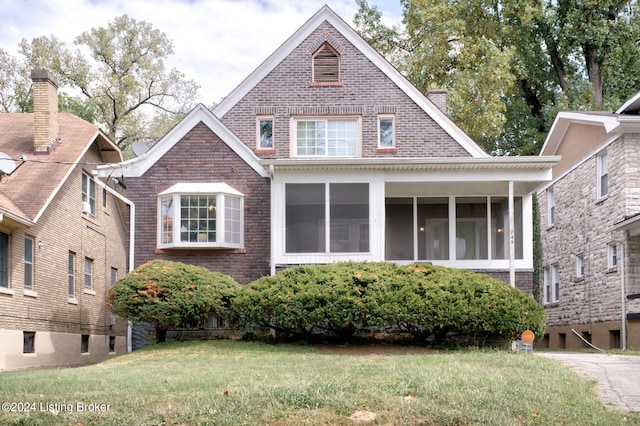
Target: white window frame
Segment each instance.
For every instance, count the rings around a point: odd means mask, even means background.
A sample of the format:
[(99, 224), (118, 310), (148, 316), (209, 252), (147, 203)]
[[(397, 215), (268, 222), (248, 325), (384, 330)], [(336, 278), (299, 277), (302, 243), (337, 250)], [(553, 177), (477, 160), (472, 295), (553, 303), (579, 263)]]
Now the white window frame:
[(553, 264), (544, 268), (543, 278), (544, 282), (543, 289), (543, 304), (555, 303), (559, 301), (559, 273), (557, 264)]
[[(332, 116), (328, 117), (324, 116), (319, 117), (315, 116), (305, 116), (303, 117), (292, 117), (290, 135), (291, 133), (290, 151), (292, 157), (303, 158), (355, 158), (361, 156), (362, 137), (361, 126), (361, 116)], [(329, 155), (329, 135), (328, 128), (330, 122), (351, 122), (355, 123), (356, 129), (356, 133), (355, 148), (353, 154), (339, 155)], [(298, 124), (304, 122), (323, 122), (325, 123), (324, 154), (298, 154)]]
[(85, 257), (84, 264), (84, 289), (87, 290), (92, 290), (93, 288), (93, 259), (89, 258), (90, 257)]
[[(378, 115), (378, 148), (383, 149), (391, 149), (396, 148), (396, 138), (395, 119), (395, 115)], [(383, 145), (382, 135), (382, 131), (381, 129), (383, 121), (391, 121), (391, 145)]]
[(116, 283), (118, 278), (117, 279), (118, 273), (118, 269), (114, 267), (111, 267), (110, 286), (112, 286)]
[(583, 279), (584, 277), (585, 270), (584, 255), (580, 254), (576, 256), (576, 272), (575, 270), (576, 275), (576, 279)]
[[(268, 150), (275, 149), (274, 140), (274, 116), (258, 116), (256, 120), (256, 135), (257, 133), (256, 148), (258, 150)], [(268, 146), (262, 146), (262, 122), (271, 122), (271, 144)]]
[(4, 235), (3, 239), (6, 237), (6, 247), (3, 240), (1, 248), (0, 253), (2, 256), (0, 258), (0, 288), (9, 289), (11, 280), (10, 277), (10, 267), (11, 239), (11, 235), (8, 233), (0, 231), (0, 234)]
[(550, 227), (555, 224), (555, 205), (554, 186), (547, 188), (547, 226)]
[(75, 298), (75, 275), (76, 253), (69, 251), (68, 254), (68, 298)]
[[(161, 249), (172, 248), (221, 248), (240, 249), (244, 247), (244, 194), (223, 183), (179, 183), (157, 195), (157, 212), (157, 248)], [(182, 196), (208, 196), (216, 200), (215, 208), (216, 214), (215, 222), (216, 241), (181, 241), (181, 221), (180, 217), (181, 207), (181, 200)], [(170, 212), (163, 212), (163, 200), (170, 200)], [(237, 242), (228, 240), (227, 235), (231, 233), (237, 236)], [(164, 231), (163, 227), (171, 219), (173, 224)], [(231, 202), (232, 198), (237, 200), (239, 205), (234, 207)], [(239, 229), (232, 229), (232, 225), (239, 223)], [(169, 237), (165, 243), (163, 239), (163, 231), (165, 236)], [(240, 216), (237, 218), (231, 215), (235, 213)]]
[(598, 199), (606, 197), (608, 194), (609, 185), (608, 174), (608, 158), (607, 149), (597, 154), (597, 197)]
[(617, 267), (618, 265), (618, 255), (617, 244), (614, 242), (612, 242), (607, 244), (607, 265), (608, 269), (612, 269)]
[(90, 176), (84, 172), (82, 174), (82, 212), (95, 218), (96, 212), (96, 187), (95, 180)]
[(24, 241), (24, 290), (29, 291), (34, 291), (34, 274), (35, 252), (35, 241), (33, 237), (29, 236), (25, 236)]

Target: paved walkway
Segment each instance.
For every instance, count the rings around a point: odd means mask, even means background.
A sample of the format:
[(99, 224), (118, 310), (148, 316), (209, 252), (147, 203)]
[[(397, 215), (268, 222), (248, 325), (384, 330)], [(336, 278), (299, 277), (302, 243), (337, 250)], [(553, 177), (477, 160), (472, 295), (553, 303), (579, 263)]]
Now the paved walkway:
[(576, 369), (588, 377), (597, 381), (596, 392), (605, 404), (611, 404), (615, 409), (640, 412), (640, 356), (618, 355), (594, 353), (564, 352), (533, 352), (537, 355), (557, 360)]

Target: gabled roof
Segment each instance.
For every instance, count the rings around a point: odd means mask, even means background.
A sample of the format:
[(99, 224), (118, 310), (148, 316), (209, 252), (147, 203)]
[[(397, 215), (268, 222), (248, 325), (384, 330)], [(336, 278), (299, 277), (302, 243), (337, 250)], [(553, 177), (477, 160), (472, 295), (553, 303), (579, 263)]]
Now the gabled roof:
[[(34, 114), (22, 113), (2, 113), (0, 117), (0, 150), (16, 161), (17, 168), (13, 173), (0, 179), (0, 213), (23, 225), (30, 225), (36, 223), (58, 192), (72, 171), (92, 145), (96, 143), (105, 161), (118, 161), (122, 158), (119, 148), (96, 126), (72, 114), (66, 113), (58, 113), (59, 137), (62, 142), (50, 155), (34, 155)], [(18, 160), (25, 155), (28, 161)], [(91, 170), (95, 165), (87, 165)]]
[(640, 111), (640, 92), (638, 92), (624, 103), (619, 109), (614, 112), (617, 114), (638, 114), (638, 111)]
[(467, 135), (442, 111), (437, 107), (411, 83), (394, 67), (341, 18), (326, 5), (325, 5), (288, 39), (235, 89), (212, 110), (216, 116), (222, 117), (271, 71), (280, 63), (314, 31), (324, 22), (326, 21), (338, 31), (402, 90), (444, 130), (468, 152), (472, 157), (486, 157), (490, 156)]
[(232, 132), (209, 110), (204, 105), (199, 104), (148, 151), (139, 157), (116, 164), (97, 166), (98, 175), (102, 177), (110, 176), (117, 177), (139, 177), (143, 175), (190, 131), (201, 121), (251, 167), (259, 174), (264, 177), (268, 177), (267, 173), (260, 164), (258, 158), (252, 150), (239, 140), (237, 136)]

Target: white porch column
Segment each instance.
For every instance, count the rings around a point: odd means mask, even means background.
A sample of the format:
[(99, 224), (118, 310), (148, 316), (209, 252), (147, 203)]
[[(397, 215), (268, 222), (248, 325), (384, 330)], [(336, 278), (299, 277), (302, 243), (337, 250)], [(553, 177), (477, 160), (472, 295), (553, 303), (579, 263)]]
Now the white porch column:
[(516, 286), (515, 281), (515, 232), (514, 225), (515, 227), (514, 212), (514, 185), (513, 181), (509, 181), (508, 186), (508, 191), (509, 193), (508, 198), (509, 220), (509, 260), (510, 284), (513, 288)]

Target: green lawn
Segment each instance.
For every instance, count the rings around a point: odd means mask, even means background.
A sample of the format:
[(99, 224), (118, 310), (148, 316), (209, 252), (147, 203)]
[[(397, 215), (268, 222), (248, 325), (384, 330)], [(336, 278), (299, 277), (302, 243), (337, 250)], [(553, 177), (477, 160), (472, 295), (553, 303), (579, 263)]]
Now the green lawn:
[[(198, 424), (227, 425), (368, 424), (403, 425), (640, 425), (640, 415), (611, 411), (596, 399), (593, 385), (556, 362), (530, 354), (499, 351), (430, 351), (407, 347), (388, 346), (321, 348), (298, 346), (279, 346), (228, 340), (165, 344), (154, 346), (95, 365), (77, 368), (0, 372), (0, 401), (26, 405), (23, 412), (0, 412), (0, 425), (187, 425)], [(357, 422), (355, 418), (371, 420)]]

